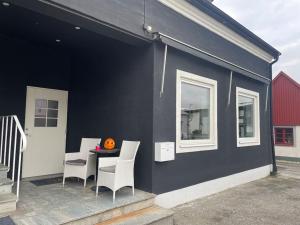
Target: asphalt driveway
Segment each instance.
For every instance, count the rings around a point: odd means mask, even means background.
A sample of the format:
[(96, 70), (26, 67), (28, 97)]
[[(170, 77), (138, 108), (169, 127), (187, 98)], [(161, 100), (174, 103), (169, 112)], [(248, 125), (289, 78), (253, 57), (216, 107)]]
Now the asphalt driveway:
[(234, 225), (300, 225), (300, 163), (291, 163), (279, 162), (279, 174), (274, 177), (270, 177), (233, 188), (223, 192), (204, 198), (195, 201), (175, 208), (175, 225), (211, 225), (215, 224)]

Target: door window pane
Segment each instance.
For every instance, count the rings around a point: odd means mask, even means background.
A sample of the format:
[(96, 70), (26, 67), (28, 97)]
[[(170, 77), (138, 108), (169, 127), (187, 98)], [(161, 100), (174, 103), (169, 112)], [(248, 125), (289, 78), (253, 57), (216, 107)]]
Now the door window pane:
[(239, 123), (239, 137), (241, 138), (250, 137), (254, 137), (254, 99), (252, 98), (239, 95), (238, 98), (238, 103)]
[(47, 127), (57, 127), (57, 119), (47, 119)]
[(46, 117), (47, 113), (47, 109), (36, 108), (35, 111), (35, 117)]
[(45, 99), (36, 99), (35, 102), (35, 107), (38, 108), (47, 108), (47, 100)]
[(35, 118), (34, 121), (34, 126), (37, 127), (46, 127), (46, 118)]
[(183, 82), (182, 81), (181, 90), (181, 140), (192, 140), (209, 139), (210, 133), (210, 120), (209, 116), (210, 112), (209, 113), (210, 107), (210, 89), (203, 87)]
[(34, 125), (36, 127), (57, 127), (58, 119), (58, 101), (54, 100), (40, 99), (36, 99), (35, 102), (35, 106)]
[(58, 116), (58, 110), (48, 109), (48, 113), (47, 115), (48, 119), (49, 117), (52, 118), (57, 118)]
[(58, 109), (58, 101), (52, 100), (48, 100), (48, 108), (51, 109)]

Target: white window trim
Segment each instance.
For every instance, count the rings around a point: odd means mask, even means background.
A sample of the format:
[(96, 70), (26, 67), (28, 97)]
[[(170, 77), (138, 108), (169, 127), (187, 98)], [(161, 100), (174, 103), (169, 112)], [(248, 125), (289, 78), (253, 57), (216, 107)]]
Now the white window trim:
[[(260, 145), (260, 103), (259, 94), (260, 93), (249, 90), (238, 87), (236, 89), (236, 127), (237, 143), (237, 147), (241, 147), (252, 146)], [(253, 137), (240, 138), (239, 135), (239, 111), (238, 96), (240, 95), (250, 98), (254, 99), (254, 132), (255, 136)]]
[[(218, 150), (217, 114), (217, 81), (197, 75), (183, 71), (177, 69), (177, 75), (176, 98), (176, 153), (182, 153), (202, 151), (213, 150)], [(210, 139), (206, 140), (181, 140), (181, 82), (193, 84), (201, 87), (205, 87), (210, 89), (210, 104), (211, 108), (210, 113)]]

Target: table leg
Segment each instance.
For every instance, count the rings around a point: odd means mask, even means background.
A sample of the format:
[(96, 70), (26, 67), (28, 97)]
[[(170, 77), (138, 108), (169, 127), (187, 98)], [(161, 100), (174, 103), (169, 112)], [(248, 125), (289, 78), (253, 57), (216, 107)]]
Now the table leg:
[(99, 158), (100, 157), (96, 156), (96, 178), (95, 180), (97, 183), (98, 177), (99, 163)]

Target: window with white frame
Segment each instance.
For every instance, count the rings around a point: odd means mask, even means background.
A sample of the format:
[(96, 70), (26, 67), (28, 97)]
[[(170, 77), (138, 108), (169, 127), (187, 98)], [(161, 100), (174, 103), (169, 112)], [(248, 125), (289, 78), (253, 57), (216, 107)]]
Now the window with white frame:
[(259, 98), (259, 93), (245, 89), (237, 87), (236, 90), (236, 104), (237, 126), (237, 146), (239, 147), (256, 145), (260, 145), (260, 121)]
[(183, 71), (177, 70), (177, 108), (176, 112), (177, 116), (177, 153), (211, 150), (217, 149), (217, 81)]
[(294, 128), (292, 127), (276, 127), (274, 128), (275, 140), (275, 145), (282, 146), (294, 146)]

